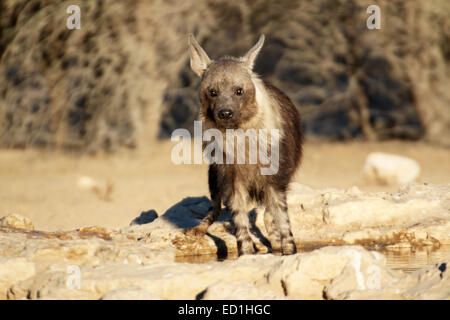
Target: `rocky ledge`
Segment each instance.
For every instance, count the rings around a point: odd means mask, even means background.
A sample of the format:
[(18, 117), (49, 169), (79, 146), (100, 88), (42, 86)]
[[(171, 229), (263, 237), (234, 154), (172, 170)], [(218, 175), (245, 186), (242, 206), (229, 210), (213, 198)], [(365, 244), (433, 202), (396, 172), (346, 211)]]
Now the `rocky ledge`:
[[(364, 248), (389, 247), (438, 247), (450, 243), (450, 185), (411, 184), (395, 193), (375, 193), (361, 192), (356, 186), (347, 190), (328, 189), (316, 190), (293, 183), (288, 197), (289, 211), (294, 236), (300, 253), (290, 256), (266, 254), (269, 250), (262, 218), (255, 210), (251, 214), (253, 239), (260, 254), (236, 258), (236, 243), (229, 214), (224, 210), (219, 221), (213, 224), (204, 238), (193, 238), (185, 235), (183, 230), (195, 226), (205, 216), (210, 204), (206, 197), (184, 199), (159, 217), (154, 211), (144, 212), (128, 226), (117, 230), (95, 227), (88, 227), (66, 232), (43, 232), (34, 230), (33, 223), (26, 218), (15, 214), (0, 219), (0, 299), (358, 299), (365, 298), (420, 299), (450, 299), (450, 277), (447, 267), (450, 257), (436, 264), (411, 272), (389, 269), (385, 255)], [(202, 263), (185, 263), (187, 256), (193, 258), (201, 255), (232, 259)]]

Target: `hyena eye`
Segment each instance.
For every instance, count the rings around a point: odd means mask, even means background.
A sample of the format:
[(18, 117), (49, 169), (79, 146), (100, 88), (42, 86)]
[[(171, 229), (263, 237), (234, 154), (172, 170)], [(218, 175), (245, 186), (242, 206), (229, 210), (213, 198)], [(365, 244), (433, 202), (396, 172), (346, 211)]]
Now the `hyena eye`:
[(243, 89), (242, 88), (238, 88), (238, 90), (237, 88), (235, 92), (237, 96), (238, 94), (239, 96), (243, 94)]
[(211, 89), (210, 91), (209, 89), (210, 96), (215, 97), (217, 96), (217, 92), (213, 89)]

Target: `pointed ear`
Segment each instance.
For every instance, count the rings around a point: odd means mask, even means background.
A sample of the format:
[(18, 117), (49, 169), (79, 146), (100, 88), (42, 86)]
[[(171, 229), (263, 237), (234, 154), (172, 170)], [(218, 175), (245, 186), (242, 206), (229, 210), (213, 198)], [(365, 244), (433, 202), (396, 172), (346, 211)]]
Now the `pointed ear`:
[(192, 33), (189, 36), (189, 44), (190, 60), (190, 64), (191, 68), (195, 73), (201, 77), (202, 77), (204, 72), (207, 68), (211, 62), (211, 61), (207, 54), (206, 53), (198, 43)]
[(253, 68), (254, 62), (256, 58), (264, 43), (265, 37), (264, 35), (261, 35), (257, 43), (247, 52), (243, 58), (244, 65), (245, 64), (251, 71)]

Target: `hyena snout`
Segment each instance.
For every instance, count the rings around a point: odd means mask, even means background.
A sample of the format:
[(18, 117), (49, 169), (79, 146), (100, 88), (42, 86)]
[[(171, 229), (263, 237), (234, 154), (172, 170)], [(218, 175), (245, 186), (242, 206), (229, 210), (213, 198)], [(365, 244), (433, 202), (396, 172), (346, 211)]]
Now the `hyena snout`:
[(218, 115), (219, 119), (224, 120), (228, 120), (232, 118), (233, 118), (234, 113), (231, 109), (225, 108), (218, 110)]

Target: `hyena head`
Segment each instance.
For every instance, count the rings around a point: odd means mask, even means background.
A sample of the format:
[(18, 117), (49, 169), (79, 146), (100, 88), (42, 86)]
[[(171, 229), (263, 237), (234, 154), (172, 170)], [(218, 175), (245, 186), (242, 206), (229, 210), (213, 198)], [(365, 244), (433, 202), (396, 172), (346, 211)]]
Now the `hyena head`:
[(256, 90), (253, 79), (255, 76), (252, 70), (254, 62), (264, 42), (264, 35), (262, 35), (257, 43), (242, 58), (226, 57), (216, 60), (211, 60), (206, 53), (191, 34), (189, 38), (190, 64), (193, 71), (202, 78), (200, 90), (200, 118), (205, 122), (207, 126), (223, 129), (234, 129), (243, 127), (251, 119), (256, 116), (258, 112), (256, 102)]

